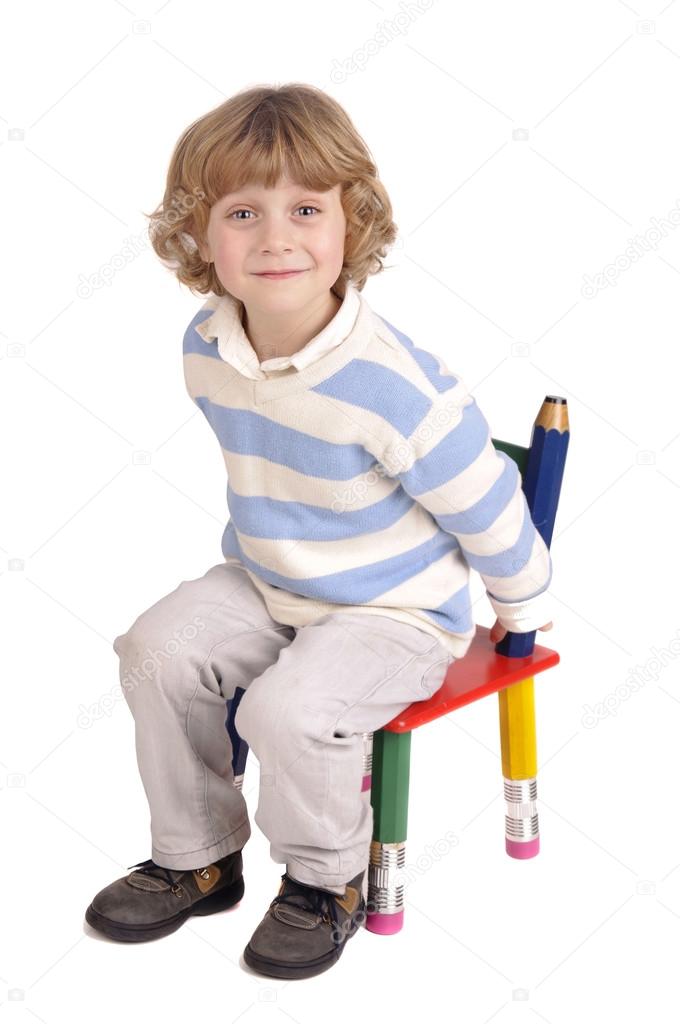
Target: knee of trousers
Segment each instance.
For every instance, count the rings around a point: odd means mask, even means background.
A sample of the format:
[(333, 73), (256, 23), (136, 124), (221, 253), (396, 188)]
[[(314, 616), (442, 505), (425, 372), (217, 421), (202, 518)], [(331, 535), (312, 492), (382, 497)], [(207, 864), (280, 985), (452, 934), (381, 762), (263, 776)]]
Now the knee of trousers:
[(333, 722), (325, 723), (322, 715), (306, 706), (281, 697), (280, 692), (270, 698), (266, 691), (254, 686), (245, 691), (236, 711), (234, 722), (237, 733), (256, 753), (259, 749), (270, 753), (274, 750), (301, 750), (318, 740), (327, 739), (333, 736)]
[(126, 632), (116, 637), (113, 643), (113, 647), (120, 660), (120, 672), (123, 692), (128, 703), (143, 686), (156, 692), (160, 689), (176, 694), (178, 689), (195, 690), (199, 665), (189, 641), (179, 639), (170, 629), (162, 633), (156, 628), (147, 626), (142, 616)]

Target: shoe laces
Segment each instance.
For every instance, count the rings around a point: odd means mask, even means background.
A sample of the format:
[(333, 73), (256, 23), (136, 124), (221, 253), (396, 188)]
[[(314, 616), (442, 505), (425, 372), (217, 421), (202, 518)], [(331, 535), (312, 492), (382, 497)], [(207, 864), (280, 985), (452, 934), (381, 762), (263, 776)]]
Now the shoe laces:
[(163, 879), (168, 882), (172, 889), (177, 885), (178, 877), (184, 872), (180, 871), (175, 871), (176, 878), (172, 876), (170, 869), (155, 863), (152, 858), (150, 858), (135, 865), (130, 866), (128, 870), (133, 868), (137, 869), (139, 874), (146, 874)]
[(307, 910), (322, 918), (324, 918), (339, 929), (341, 925), (338, 916), (337, 906), (334, 894), (319, 888), (310, 887), (298, 882), (285, 873), (281, 877), (286, 884), (283, 892), (274, 898), (271, 905), (286, 904), (300, 909)]

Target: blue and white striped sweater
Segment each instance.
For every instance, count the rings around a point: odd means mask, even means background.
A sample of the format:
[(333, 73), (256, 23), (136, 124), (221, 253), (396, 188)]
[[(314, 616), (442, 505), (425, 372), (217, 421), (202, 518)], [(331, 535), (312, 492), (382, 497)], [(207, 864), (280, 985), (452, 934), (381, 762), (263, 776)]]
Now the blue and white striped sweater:
[[(290, 368), (254, 381), (221, 357), (209, 338), (210, 319), (216, 305), (233, 302), (230, 296), (209, 298), (185, 331), (183, 351), (186, 389), (208, 421), (220, 443), (228, 475), (227, 499), (230, 517), (223, 534), (222, 553), (227, 561), (240, 563), (262, 595), (272, 617), (283, 623), (301, 627), (338, 608), (388, 616), (419, 626), (440, 640), (457, 659), (466, 653), (475, 631), (469, 586), (470, 567), (480, 573), (496, 615), (505, 627), (523, 633), (551, 620), (548, 592), (552, 571), (549, 551), (532, 523), (515, 461), (493, 447), (487, 422), (462, 380), (449, 371), (438, 357), (421, 348), (373, 311), (360, 293), (359, 313), (348, 338), (301, 370)], [(232, 329), (242, 329), (234, 318)]]

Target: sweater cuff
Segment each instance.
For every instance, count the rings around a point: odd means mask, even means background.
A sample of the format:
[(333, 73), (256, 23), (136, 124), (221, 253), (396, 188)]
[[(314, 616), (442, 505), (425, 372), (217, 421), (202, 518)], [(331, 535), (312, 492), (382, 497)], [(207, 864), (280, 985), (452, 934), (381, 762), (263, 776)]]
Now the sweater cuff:
[(512, 602), (500, 601), (493, 597), (487, 590), (487, 595), (492, 606), (502, 627), (511, 632), (526, 633), (540, 628), (553, 620), (553, 600), (549, 591), (545, 591), (525, 601)]

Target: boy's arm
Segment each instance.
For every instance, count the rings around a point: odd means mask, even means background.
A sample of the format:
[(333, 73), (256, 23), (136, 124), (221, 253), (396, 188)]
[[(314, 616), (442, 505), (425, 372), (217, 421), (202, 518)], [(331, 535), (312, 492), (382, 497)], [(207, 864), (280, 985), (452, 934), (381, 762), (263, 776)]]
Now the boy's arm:
[(552, 619), (552, 599), (547, 591), (552, 575), (552, 562), (548, 548), (532, 521), (517, 465), (509, 456), (493, 447), (489, 425), (460, 377), (452, 377), (454, 386), (437, 393), (428, 411), (408, 437), (397, 433), (382, 454), (380, 461), (389, 476), (397, 478), (406, 492), (429, 512), (443, 530), (455, 536), (467, 563), (479, 573), (485, 584), (487, 595), (501, 625), (509, 631), (523, 633), (538, 629)]

